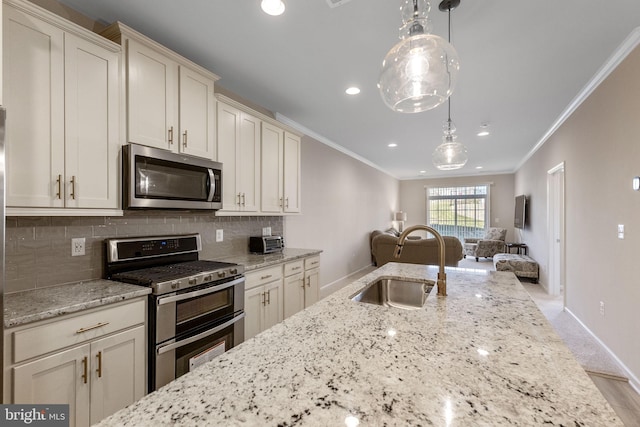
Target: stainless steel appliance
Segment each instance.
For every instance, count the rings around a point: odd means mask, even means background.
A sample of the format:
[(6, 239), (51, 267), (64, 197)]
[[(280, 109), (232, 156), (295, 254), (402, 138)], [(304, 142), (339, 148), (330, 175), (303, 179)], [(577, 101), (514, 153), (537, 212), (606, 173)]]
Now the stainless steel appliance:
[(185, 209), (209, 209), (213, 210), (222, 208), (222, 164), (205, 159), (170, 152), (166, 150), (131, 144), (123, 146), (123, 205), (125, 209), (138, 208)]
[[(4, 141), (5, 137), (6, 111), (4, 107), (0, 106), (0, 313), (4, 313), (4, 299), (3, 301), (5, 276), (4, 270), (5, 264), (5, 212), (5, 148)], [(4, 353), (3, 340), (0, 338), (0, 359), (2, 362), (2, 366), (4, 366)], [(0, 336), (4, 338), (4, 322), (0, 322)], [(0, 369), (0, 386), (4, 384), (3, 373), (4, 369)], [(0, 387), (0, 404), (3, 403), (3, 391), (4, 387)]]
[(251, 236), (249, 243), (249, 248), (250, 252), (254, 253), (265, 254), (276, 252), (281, 252), (284, 247), (284, 241), (282, 236), (261, 236), (255, 237)]
[(199, 234), (188, 235), (110, 239), (106, 240), (107, 278), (124, 282), (151, 287), (148, 314), (148, 336), (149, 392), (155, 390), (203, 363), (232, 348), (244, 341), (244, 267), (233, 263), (199, 260), (197, 255), (201, 250), (201, 239)]

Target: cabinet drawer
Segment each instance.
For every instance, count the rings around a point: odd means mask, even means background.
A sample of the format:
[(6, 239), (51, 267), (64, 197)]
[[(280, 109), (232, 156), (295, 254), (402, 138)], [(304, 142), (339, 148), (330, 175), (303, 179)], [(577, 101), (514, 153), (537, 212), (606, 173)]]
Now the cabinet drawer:
[(262, 269), (251, 272), (245, 274), (245, 289), (250, 289), (282, 278), (282, 265), (278, 265), (273, 267)]
[(300, 261), (290, 262), (285, 264), (284, 267), (284, 273), (285, 277), (293, 274), (302, 272), (304, 267), (304, 261), (302, 260), (298, 260)]
[(72, 317), (68, 317), (39, 326), (17, 331), (12, 333), (13, 345), (13, 363), (17, 363), (28, 359), (105, 335), (145, 322), (146, 312), (145, 307), (146, 299), (112, 307), (109, 307)]
[(305, 259), (305, 270), (313, 269), (314, 268), (318, 268), (320, 265), (320, 257), (318, 256), (314, 256)]

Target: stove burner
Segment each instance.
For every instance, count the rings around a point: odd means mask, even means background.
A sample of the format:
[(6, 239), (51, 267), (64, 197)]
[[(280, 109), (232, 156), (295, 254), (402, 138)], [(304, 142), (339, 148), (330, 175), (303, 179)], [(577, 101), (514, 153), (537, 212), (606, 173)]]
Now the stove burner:
[(123, 281), (129, 283), (146, 286), (151, 286), (158, 283), (187, 278), (198, 274), (214, 272), (218, 270), (235, 266), (236, 264), (230, 263), (202, 260), (191, 261), (152, 267), (117, 273), (112, 276), (114, 280)]

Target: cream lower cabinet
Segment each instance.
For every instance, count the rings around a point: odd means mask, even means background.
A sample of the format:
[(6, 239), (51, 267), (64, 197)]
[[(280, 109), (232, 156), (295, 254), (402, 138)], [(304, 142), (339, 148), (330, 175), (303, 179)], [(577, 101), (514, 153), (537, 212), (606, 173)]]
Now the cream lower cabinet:
[(249, 339), (283, 320), (283, 286), (282, 265), (262, 269), (246, 273), (245, 278), (245, 340)]
[(7, 403), (28, 404), (70, 404), (70, 426), (90, 426), (144, 396), (146, 388), (146, 343), (145, 336), (146, 298), (114, 305), (73, 316), (66, 316), (51, 322), (39, 322), (32, 326), (14, 328), (5, 331), (5, 360), (9, 359), (14, 363), (5, 369), (5, 399)]
[(319, 297), (319, 278), (320, 256), (313, 256), (284, 264), (284, 317), (286, 318), (309, 306), (318, 301)]
[(3, 89), (5, 102), (9, 115), (6, 137), (6, 203), (11, 215), (11, 208), (42, 208), (115, 209), (119, 208), (118, 163), (119, 155), (120, 47), (113, 43), (28, 2), (17, 0), (3, 0), (3, 52), (4, 70)]

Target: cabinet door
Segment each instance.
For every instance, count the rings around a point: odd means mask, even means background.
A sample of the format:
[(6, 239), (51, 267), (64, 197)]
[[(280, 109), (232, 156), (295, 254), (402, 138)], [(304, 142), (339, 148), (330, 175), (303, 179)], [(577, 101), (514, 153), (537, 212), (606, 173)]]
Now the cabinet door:
[(264, 322), (262, 330), (265, 330), (279, 323), (283, 320), (283, 309), (284, 311), (283, 302), (283, 281), (280, 279), (264, 286), (264, 291), (266, 294), (266, 298), (264, 314)]
[(69, 404), (70, 426), (89, 426), (89, 381), (90, 374), (89, 345), (87, 344), (41, 358), (13, 369), (14, 392), (13, 403), (22, 404)]
[(179, 67), (179, 115), (180, 129), (179, 150), (184, 153), (209, 159), (213, 159), (215, 155), (215, 116), (214, 81), (184, 66)]
[(127, 70), (128, 94), (128, 141), (144, 145), (176, 151), (179, 138), (177, 124), (177, 110), (178, 64), (158, 52), (143, 45), (129, 38), (127, 42), (127, 50), (128, 66)]
[(267, 212), (280, 213), (283, 209), (283, 155), (284, 131), (281, 129), (268, 123), (262, 122), (261, 147), (261, 208), (262, 212)]
[(236, 169), (236, 148), (239, 143), (241, 112), (237, 109), (221, 102), (217, 102), (217, 161), (223, 163), (223, 180), (222, 178), (223, 189), (222, 193), (223, 199), (223, 210), (233, 211), (239, 209), (240, 194), (237, 190)]
[(318, 301), (319, 297), (319, 269), (312, 269), (305, 272), (305, 280), (304, 278), (305, 285), (304, 306), (308, 307)]
[(285, 277), (284, 282), (284, 319), (302, 310), (305, 306), (305, 277), (303, 273), (299, 273), (289, 277)]
[(240, 192), (240, 198), (241, 210), (247, 212), (254, 212), (258, 210), (259, 204), (260, 180), (260, 120), (246, 113), (242, 112), (240, 126), (240, 136), (236, 162), (237, 169), (236, 173), (238, 186), (236, 190)]
[(64, 31), (5, 5), (3, 17), (3, 52), (4, 68), (3, 89), (5, 104), (9, 112), (6, 134), (6, 206), (25, 207), (63, 207), (64, 151)]
[(145, 326), (140, 326), (96, 341), (91, 343), (91, 400), (90, 404), (91, 424), (95, 423), (138, 400), (144, 396), (146, 383), (145, 354)]
[(65, 126), (66, 130), (65, 143), (65, 207), (84, 208), (118, 208), (119, 196), (118, 182), (119, 134), (119, 54), (108, 50), (67, 33), (65, 39)]
[(300, 148), (301, 142), (300, 137), (285, 131), (284, 140), (284, 195), (285, 199), (284, 204), (284, 212), (289, 213), (300, 213)]
[(244, 321), (245, 327), (245, 340), (252, 338), (263, 330), (263, 316), (265, 296), (263, 286), (259, 286), (245, 291), (245, 317)]

